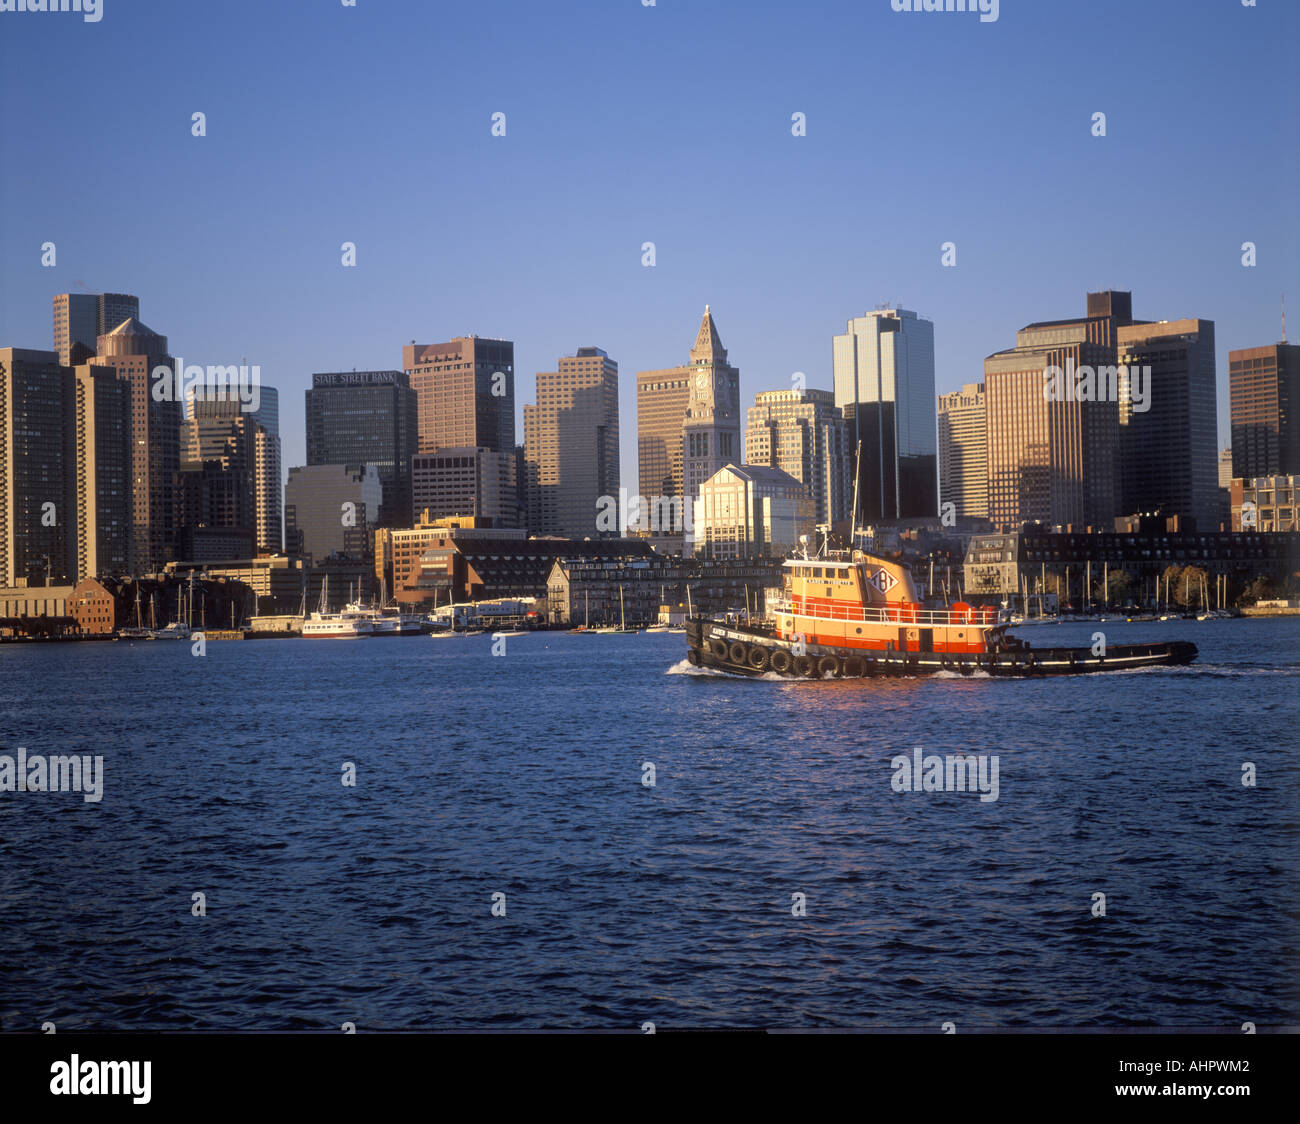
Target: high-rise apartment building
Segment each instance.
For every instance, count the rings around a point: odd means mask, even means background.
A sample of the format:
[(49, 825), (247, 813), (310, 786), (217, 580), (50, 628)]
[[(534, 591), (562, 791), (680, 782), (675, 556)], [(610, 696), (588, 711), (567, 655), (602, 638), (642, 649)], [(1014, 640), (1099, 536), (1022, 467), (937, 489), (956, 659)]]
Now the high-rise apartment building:
[(938, 396), (937, 425), (938, 429), (939, 495), (942, 515), (944, 505), (951, 503), (957, 518), (988, 518), (988, 481), (987, 426), (985, 388), (983, 383), (965, 384), (959, 391)]
[(620, 494), (618, 365), (598, 347), (580, 347), (574, 355), (559, 358), (556, 372), (537, 373), (536, 404), (524, 406), (527, 525), (533, 533), (576, 538), (598, 537), (596, 521), (599, 499)]
[[(54, 349), (63, 365), (79, 364), (95, 354), (99, 336), (107, 334), (128, 319), (139, 319), (139, 301), (136, 296), (116, 293), (78, 294), (66, 293), (55, 295), (53, 303)], [(73, 345), (80, 345), (84, 350), (73, 356)]]
[(410, 483), (412, 456), (416, 449), (416, 396), (405, 373), (398, 371), (356, 371), (312, 374), (312, 387), (306, 391), (306, 450), (308, 466), (375, 464), (384, 488), (379, 520), (381, 526), (410, 526), (412, 519)]
[(73, 369), (60, 363), (56, 352), (0, 347), (0, 588), (21, 583), (48, 585), (72, 584), (77, 570), (75, 465), (76, 449), (76, 395)]
[(467, 336), (436, 344), (409, 344), (403, 348), (403, 367), (417, 400), (417, 452), (430, 453), (444, 447), (480, 447), (503, 453), (515, 448), (514, 354), (512, 341)]
[(1300, 474), (1300, 345), (1285, 342), (1261, 347), (1233, 350), (1229, 354), (1231, 446), (1234, 479)]
[(1122, 513), (1158, 512), (1192, 522), (1197, 529), (1213, 530), (1218, 524), (1215, 330), (1213, 321), (1190, 319), (1118, 326), (1120, 470), (1119, 500)]
[(862, 449), (859, 467), (859, 520), (865, 522), (934, 516), (937, 512), (937, 466), (933, 324), (910, 311), (901, 308), (876, 310), (848, 321), (846, 333), (833, 337), (834, 401), (850, 422), (850, 440)]
[(745, 465), (778, 468), (806, 486), (816, 522), (831, 525), (851, 519), (853, 450), (849, 434), (849, 422), (835, 406), (833, 392), (818, 389), (764, 391), (755, 395), (755, 405), (749, 408), (745, 436)]
[(152, 371), (158, 366), (172, 367), (172, 359), (167, 352), (167, 338), (153, 331), (133, 317), (98, 338), (94, 366), (110, 367), (129, 385), (132, 462), (132, 572), (137, 573), (158, 572), (176, 556), (177, 536), (175, 489), (180, 462), (180, 429), (184, 404), (153, 393)]
[[(1085, 318), (1032, 323), (1018, 332), (1016, 347), (987, 357), (984, 364), (988, 439), (989, 518), (997, 525), (1015, 529), (1027, 522), (1076, 527), (1109, 526), (1119, 511), (1119, 485), (1116, 468), (1119, 450), (1119, 422), (1117, 354), (1118, 328), (1132, 323), (1130, 293), (1107, 292), (1088, 295)], [(1052, 392), (1048, 370), (1078, 372), (1081, 367), (1104, 368), (1112, 374), (1096, 381), (1085, 400), (1075, 393)], [(1097, 393), (1096, 382), (1106, 382), (1103, 393)]]
[(131, 384), (118, 378), (114, 369), (87, 363), (75, 367), (76, 422), (75, 455), (77, 546), (76, 579), (132, 573), (132, 497)]

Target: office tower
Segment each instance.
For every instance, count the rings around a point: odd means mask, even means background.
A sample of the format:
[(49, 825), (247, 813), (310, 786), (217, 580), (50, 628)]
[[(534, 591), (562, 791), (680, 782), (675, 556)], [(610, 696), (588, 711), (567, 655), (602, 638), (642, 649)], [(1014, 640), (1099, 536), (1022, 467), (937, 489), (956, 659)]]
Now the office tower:
[(59, 363), (56, 352), (0, 347), (0, 586), (71, 584), (77, 569), (75, 464), (76, 402), (73, 369)]
[(1284, 343), (1229, 351), (1231, 442), (1234, 478), (1253, 478), (1300, 473), (1300, 345)]
[(527, 525), (534, 533), (575, 538), (598, 537), (596, 522), (599, 498), (620, 494), (619, 448), (618, 365), (599, 347), (580, 347), (574, 355), (559, 358), (556, 372), (537, 373), (536, 404), (524, 406)]
[(1220, 489), (1228, 488), (1233, 478), (1232, 463), (1232, 452), (1231, 447), (1220, 451), (1218, 458), (1218, 485)]
[[(282, 548), (280, 525), (281, 503), (279, 439), (258, 420), (259, 414), (276, 425), (277, 420), (264, 398), (258, 411), (245, 412), (238, 398), (204, 398), (192, 395), (189, 404), (190, 419), (183, 424), (182, 459), (184, 469), (215, 462), (219, 466), (220, 480), (209, 470), (199, 477), (209, 491), (205, 520), (210, 526), (247, 531), (255, 553), (278, 553)], [(192, 478), (190, 487), (199, 486)], [(223, 498), (217, 504), (216, 492)]]
[(729, 364), (708, 306), (706, 305), (695, 345), (690, 352), (691, 381), (686, 414), (682, 427), (682, 476), (684, 497), (688, 503), (698, 494), (699, 487), (724, 467), (741, 459), (743, 454), (740, 429), (739, 370)]
[(119, 378), (129, 383), (132, 451), (132, 571), (137, 574), (161, 571), (166, 563), (174, 559), (176, 547), (175, 483), (180, 464), (179, 445), (182, 402), (156, 399), (152, 392), (155, 382), (151, 374), (156, 367), (173, 367), (165, 338), (132, 317), (98, 338), (94, 365), (112, 367)]
[(937, 512), (937, 466), (933, 324), (910, 311), (900, 308), (875, 310), (848, 321), (846, 332), (833, 339), (834, 401), (850, 421), (850, 437), (855, 449), (861, 444), (859, 471), (859, 522), (868, 522), (934, 516)]
[[(71, 365), (82, 362), (95, 354), (98, 338), (108, 333), (128, 319), (139, 319), (139, 302), (136, 296), (115, 293), (83, 294), (64, 293), (56, 295), (53, 302), (54, 348), (62, 365)], [(74, 358), (71, 351), (76, 343), (85, 348)]]
[(1211, 530), (1218, 524), (1215, 323), (1194, 318), (1118, 327), (1120, 468), (1119, 499), (1122, 514), (1158, 512), (1193, 523), (1196, 529)]
[(382, 500), (381, 475), (377, 466), (369, 465), (315, 465), (290, 468), (285, 491), (285, 514), (286, 544), (289, 552), (305, 555), (315, 564), (333, 555), (366, 561), (372, 557), (375, 523)]
[(805, 485), (812, 503), (814, 518), (820, 524), (844, 522), (851, 518), (853, 450), (849, 435), (849, 424), (842, 412), (835, 408), (833, 392), (818, 389), (765, 391), (755, 396), (755, 405), (749, 408), (745, 436), (745, 467), (764, 466), (780, 469)]
[(951, 503), (957, 518), (988, 518), (988, 476), (986, 404), (984, 383), (964, 384), (960, 391), (938, 396), (937, 412), (940, 503), (942, 516), (944, 505)]
[(411, 388), (407, 375), (399, 371), (314, 373), (312, 387), (306, 393), (306, 450), (308, 466), (376, 464), (384, 490), (379, 517), (380, 526), (410, 526), (412, 519), (410, 484), (411, 458), (416, 449), (416, 394)]
[(739, 407), (739, 371), (729, 365), (710, 311), (707, 305), (687, 364), (674, 368), (644, 371), (637, 373), (638, 460), (640, 496), (652, 507), (660, 497), (693, 497), (699, 484), (724, 464), (741, 458)]
[(728, 464), (701, 485), (694, 501), (692, 554), (717, 559), (784, 556), (798, 543), (800, 535), (811, 535), (813, 528), (813, 504), (805, 485), (784, 471), (772, 467)]
[(636, 379), (638, 460), (638, 493), (648, 501), (658, 497), (680, 497), (682, 493), (682, 427), (689, 401), (693, 369), (686, 367), (638, 372)]
[[(1053, 526), (1109, 527), (1118, 512), (1119, 489), (1116, 466), (1119, 449), (1117, 345), (1119, 328), (1131, 323), (1131, 294), (1118, 292), (1088, 294), (1085, 318), (1032, 323), (1018, 332), (1016, 346), (985, 359), (985, 394), (988, 428), (989, 518), (997, 525), (1017, 529), (1022, 523), (1035, 522)], [(1048, 368), (1077, 372), (1082, 367), (1103, 368), (1112, 375), (1094, 381), (1108, 383), (1099, 393), (1095, 384), (1085, 401), (1075, 394), (1049, 392)]]
[(75, 455), (77, 542), (76, 578), (131, 574), (132, 556), (132, 501), (131, 396), (129, 383), (118, 378), (114, 369), (87, 363), (75, 367), (76, 434)]
[(441, 519), (456, 515), (490, 520), (492, 528), (515, 527), (521, 522), (518, 498), (517, 459), (513, 452), (504, 453), (484, 448), (460, 448), (448, 447), (433, 453), (418, 453), (412, 459), (412, 489), (416, 518)]
[(512, 341), (468, 336), (441, 343), (421, 345), (413, 343), (403, 348), (403, 366), (417, 399), (417, 452), (430, 453), (444, 447), (480, 447), (503, 453), (515, 448), (514, 348)]

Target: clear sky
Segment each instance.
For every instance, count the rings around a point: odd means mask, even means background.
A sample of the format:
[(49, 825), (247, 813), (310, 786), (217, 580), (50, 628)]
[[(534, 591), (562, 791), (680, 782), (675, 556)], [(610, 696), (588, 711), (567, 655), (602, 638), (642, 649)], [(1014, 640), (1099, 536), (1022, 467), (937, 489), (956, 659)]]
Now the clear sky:
[[(517, 404), (534, 400), (534, 375), (583, 344), (603, 347), (620, 364), (623, 482), (635, 489), (635, 371), (683, 363), (707, 302), (742, 380), (743, 401), (804, 371), (810, 386), (831, 387), (831, 338), (850, 318), (888, 300), (934, 320), (938, 391), (982, 378), (982, 361), (1027, 322), (1081, 314), (1086, 289), (1130, 288), (1139, 319), (1212, 318), (1217, 324), (1221, 445), (1226, 444), (1227, 350), (1278, 341), (1281, 294), (1291, 295), (1294, 339), (1300, 337), (1300, 270), (1297, 240), (1300, 2), (1271, 0), (1001, 0), (996, 23), (965, 13), (894, 13), (889, 0), (788, 3), (709, 0), (480, 0), (476, 3), (312, 0), (106, 0), (97, 24), (71, 13), (0, 12), (0, 346), (50, 347), (52, 295), (85, 287), (138, 294), (143, 318), (189, 363), (259, 363), (265, 383), (279, 388), (286, 465), (304, 463), (303, 394), (313, 371), (400, 368), (402, 345), (473, 333), (515, 340)], [(340, 265), (342, 242), (357, 244), (356, 268)], [(1242, 267), (1242, 242), (1257, 244), (1258, 266)], [(956, 243), (957, 267), (942, 267), (940, 245)], [(57, 244), (57, 266), (40, 266), (44, 241)], [(191, 136), (193, 112), (206, 113), (206, 137)], [(1107, 113), (1105, 138), (1092, 136), (1093, 112)], [(491, 136), (493, 113), (506, 113), (506, 136)], [(806, 137), (792, 136), (793, 113), (806, 113)], [(645, 241), (655, 242), (657, 265), (641, 265)]]

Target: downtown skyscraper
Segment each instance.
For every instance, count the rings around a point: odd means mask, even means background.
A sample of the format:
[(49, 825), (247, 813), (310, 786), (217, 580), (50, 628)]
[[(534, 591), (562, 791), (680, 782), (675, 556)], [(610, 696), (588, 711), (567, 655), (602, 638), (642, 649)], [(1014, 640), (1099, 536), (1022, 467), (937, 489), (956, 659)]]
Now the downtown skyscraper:
[(941, 517), (944, 505), (952, 504), (952, 513), (958, 518), (987, 518), (988, 506), (987, 416), (984, 383), (965, 384), (960, 391), (938, 396), (938, 444)]
[(411, 460), (416, 448), (416, 396), (404, 371), (351, 371), (314, 373), (311, 388), (306, 391), (306, 454), (308, 466), (325, 465), (348, 466), (375, 464), (384, 490), (377, 524), (404, 528), (412, 523), (411, 494)]
[(846, 332), (833, 339), (834, 401), (850, 422), (850, 437), (856, 451), (860, 443), (861, 457), (858, 469), (859, 521), (866, 523), (897, 519), (933, 517), (937, 512), (937, 463), (935, 397), (934, 325), (910, 310), (880, 308), (848, 321)]
[(1016, 529), (1025, 522), (1076, 528), (1108, 528), (1119, 511), (1119, 410), (1117, 397), (1080, 399), (1075, 395), (1048, 396), (1048, 369), (1117, 368), (1118, 328), (1132, 323), (1130, 292), (1088, 293), (1085, 317), (1033, 323), (1018, 331), (1016, 346), (988, 357), (984, 362), (988, 437), (988, 516), (995, 526)]
[(524, 406), (524, 460), (528, 528), (535, 533), (575, 538), (597, 537), (596, 519), (600, 497), (619, 495), (619, 451), (618, 364), (598, 347), (579, 347), (575, 355), (559, 358), (556, 372), (537, 373), (536, 404)]
[[(669, 533), (681, 532), (700, 484), (729, 463), (738, 463), (743, 454), (740, 429), (739, 370), (731, 365), (707, 304), (687, 363), (673, 368), (642, 371), (637, 373), (638, 469), (640, 494), (648, 512), (673, 511), (674, 527), (659, 525), (651, 529)], [(674, 503), (661, 506), (661, 501), (670, 499)]]
[[(1135, 323), (1117, 327), (1117, 357), (1122, 373), (1118, 381), (1119, 399), (1120, 471), (1118, 485), (1118, 501), (1121, 514), (1155, 513), (1183, 520), (1183, 526), (1205, 531), (1217, 529), (1220, 501), (1217, 482), (1217, 450), (1215, 322), (1194, 318), (1154, 323)], [(1135, 400), (1134, 387), (1141, 387), (1145, 400)]]
[(758, 392), (754, 406), (749, 408), (745, 436), (745, 465), (778, 468), (806, 486), (813, 520), (820, 524), (835, 524), (851, 518), (853, 450), (849, 424), (842, 411), (835, 409), (833, 392), (817, 389), (790, 390)]
[(1300, 474), (1300, 345), (1283, 343), (1230, 351), (1229, 358), (1232, 477), (1241, 479)]

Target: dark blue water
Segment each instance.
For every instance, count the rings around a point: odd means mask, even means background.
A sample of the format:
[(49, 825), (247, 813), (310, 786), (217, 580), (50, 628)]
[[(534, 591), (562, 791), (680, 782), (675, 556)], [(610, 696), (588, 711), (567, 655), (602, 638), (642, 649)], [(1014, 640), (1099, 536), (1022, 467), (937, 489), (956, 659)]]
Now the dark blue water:
[[(1025, 628), (1033, 644), (1082, 643), (1100, 626), (1113, 642), (1188, 637), (1202, 647), (1195, 667), (1066, 679), (771, 683), (683, 673), (684, 637), (535, 635), (509, 640), (505, 657), (492, 657), (490, 639), (212, 642), (204, 659), (169, 643), (0, 646), (0, 752), (103, 754), (106, 794), (97, 805), (74, 793), (0, 793), (0, 1024), (8, 1031), (54, 1021), (59, 1028), (384, 1029), (690, 1026), (843, 1027), (1227, 1027), (1300, 1023), (1296, 978), (1300, 788), (1296, 719), (1300, 621), (1231, 621)], [(999, 755), (1000, 798), (985, 803), (969, 792), (894, 792), (890, 759), (913, 749)], [(1258, 787), (1242, 787), (1242, 762), (1256, 763)], [(357, 764), (357, 787), (340, 784), (343, 762)], [(206, 894), (207, 917), (191, 916), (192, 893)], [(806, 917), (792, 917), (792, 894), (806, 894)], [(1092, 917), (1093, 893), (1106, 894), (1106, 916)], [(641, 785), (645, 761), (656, 765), (656, 787)], [(506, 916), (492, 916), (493, 893), (505, 893)]]

